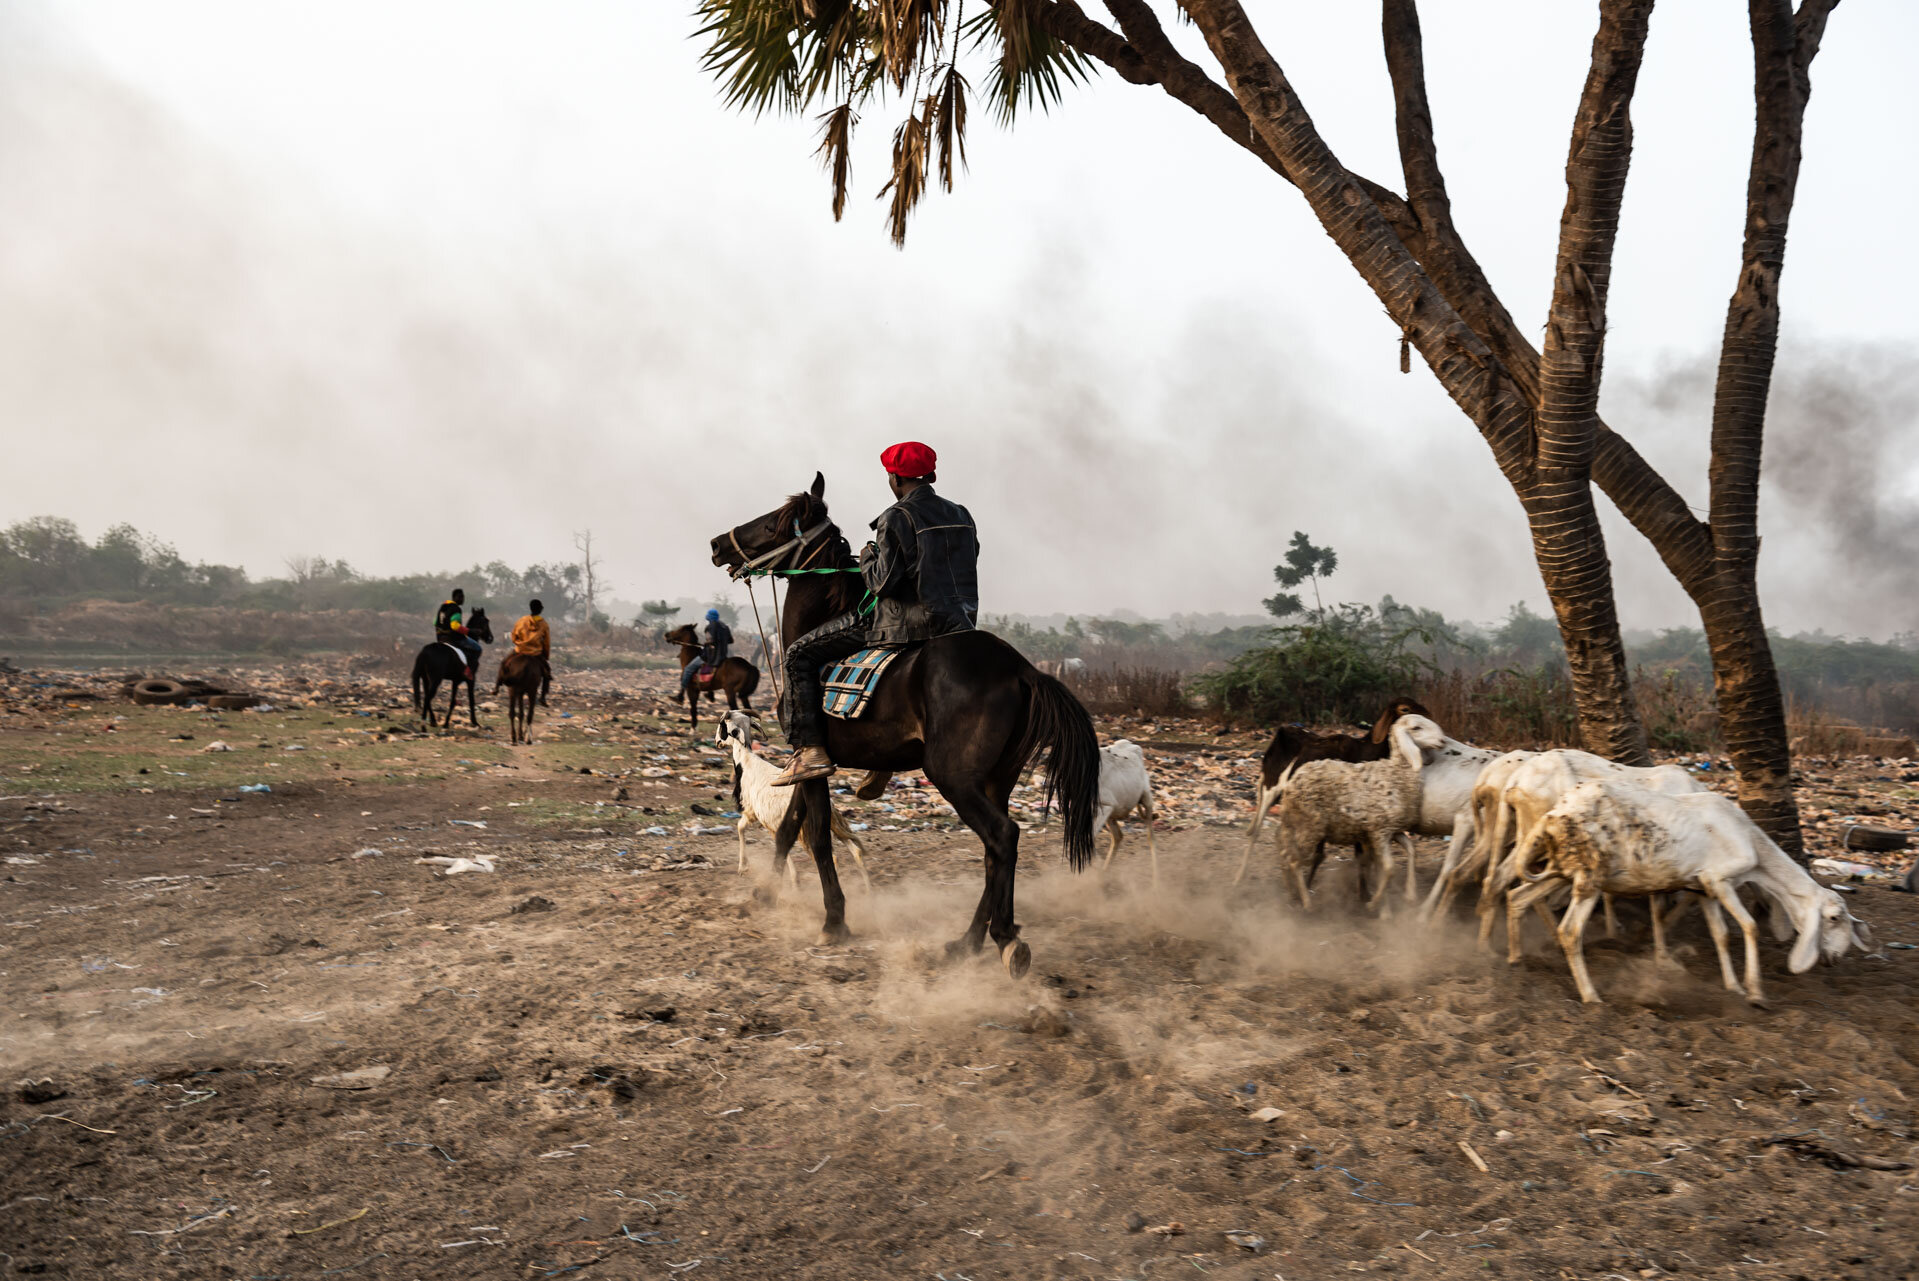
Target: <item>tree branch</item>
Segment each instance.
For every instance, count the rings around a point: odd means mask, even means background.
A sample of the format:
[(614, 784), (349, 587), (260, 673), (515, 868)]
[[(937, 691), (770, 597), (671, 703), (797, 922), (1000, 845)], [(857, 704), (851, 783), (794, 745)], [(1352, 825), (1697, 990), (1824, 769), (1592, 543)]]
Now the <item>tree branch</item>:
[[(1383, 203), (1381, 209), (1445, 296), (1490, 347), (1533, 405), (1539, 404), (1539, 353), (1513, 320), (1452, 222), (1450, 203), (1440, 166), (1423, 73), (1423, 44), (1415, 0), (1383, 0), (1382, 27), (1387, 63), (1395, 94), (1397, 132), (1409, 199), (1403, 207), (1409, 229)], [(1705, 523), (1695, 518), (1682, 496), (1623, 438), (1598, 419), (1595, 425), (1592, 479), (1654, 548), (1681, 585), (1696, 596), (1711, 573), (1712, 547)]]
[[(1539, 355), (1498, 298), (1479, 265), (1451, 224), (1449, 206), (1443, 219), (1417, 213), (1410, 202), (1384, 186), (1355, 173), (1353, 179), (1452, 306), (1485, 343), (1531, 404), (1537, 404)], [(1072, 0), (1039, 0), (1033, 11), (1050, 34), (1109, 67), (1132, 84), (1156, 85), (1210, 122), (1229, 140), (1248, 151), (1279, 176), (1292, 180), (1231, 93), (1192, 62), (1179, 58), (1186, 75), (1164, 79), (1142, 47), (1153, 48), (1151, 36), (1137, 34), (1140, 13), (1165, 40), (1156, 15), (1140, 0), (1113, 0), (1107, 6), (1128, 34), (1126, 40), (1086, 16)], [(1600, 422), (1597, 431), (1592, 477), (1630, 522), (1652, 544), (1687, 591), (1697, 590), (1711, 571), (1712, 546), (1704, 523), (1696, 519), (1682, 496), (1625, 440)], [(1432, 148), (1416, 13), (1411, 0), (1388, 0), (1404, 17), (1396, 23), (1389, 8), (1387, 57), (1402, 112), (1415, 108), (1424, 119), (1423, 146)], [(1408, 171), (1408, 190), (1429, 190)], [(1429, 161), (1437, 176), (1436, 154)]]
[(1588, 479), (1595, 438), (1611, 264), (1631, 154), (1632, 133), (1630, 109), (1654, 0), (1602, 0), (1600, 24), (1593, 41), (1589, 73), (1576, 111), (1566, 168), (1567, 191), (1540, 374), (1538, 465), (1543, 473)]

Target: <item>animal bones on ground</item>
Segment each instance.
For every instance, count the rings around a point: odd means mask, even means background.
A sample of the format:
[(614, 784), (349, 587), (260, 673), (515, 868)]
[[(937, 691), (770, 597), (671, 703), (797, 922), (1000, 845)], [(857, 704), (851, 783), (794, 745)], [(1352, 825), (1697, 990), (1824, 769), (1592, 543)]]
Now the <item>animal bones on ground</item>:
[[(1669, 796), (1646, 787), (1642, 781), (1613, 777), (1583, 781), (1544, 817), (1522, 872), (1530, 882), (1508, 896), (1509, 959), (1515, 959), (1519, 922), (1527, 909), (1569, 886), (1573, 897), (1555, 931), (1584, 1002), (1599, 1002), (1583, 958), (1582, 929), (1601, 893), (1640, 896), (1685, 890), (1701, 895), (1727, 989), (1740, 990), (1727, 948), (1721, 908), (1738, 922), (1745, 936), (1745, 993), (1752, 1003), (1762, 1003), (1756, 924), (1737, 894), (1742, 885), (1752, 886), (1775, 904), (1797, 933), (1788, 968), (1801, 974), (1819, 960), (1834, 961), (1852, 947), (1873, 948), (1871, 929), (1850, 915), (1837, 892), (1817, 884), (1729, 799), (1707, 791)], [(1661, 913), (1655, 908), (1652, 917), (1656, 943), (1663, 949)]]

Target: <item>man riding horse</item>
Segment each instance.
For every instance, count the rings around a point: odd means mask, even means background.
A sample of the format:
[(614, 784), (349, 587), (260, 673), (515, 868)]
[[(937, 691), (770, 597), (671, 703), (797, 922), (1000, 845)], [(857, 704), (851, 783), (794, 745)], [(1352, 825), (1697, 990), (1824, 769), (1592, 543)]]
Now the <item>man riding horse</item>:
[(455, 588), (439, 608), (434, 621), (436, 639), (457, 649), (465, 656), (467, 668), (466, 677), (471, 681), (483, 651), (481, 644), (468, 636), (464, 620), (464, 589)]
[(717, 672), (719, 667), (729, 656), (733, 635), (716, 608), (709, 608), (705, 613), (704, 644), (700, 653), (687, 662), (682, 672), (682, 693), (696, 699), (695, 682), (703, 672)]
[(825, 665), (872, 646), (902, 646), (975, 629), (978, 610), (977, 561), (979, 547), (974, 522), (966, 509), (935, 494), (936, 451), (919, 442), (904, 442), (887, 448), (880, 457), (896, 502), (871, 523), (876, 536), (861, 552), (859, 563), (868, 598), (858, 607), (836, 616), (791, 643), (784, 658), (785, 683), (779, 716), (795, 758), (772, 785), (783, 787), (834, 773), (836, 768), (824, 745), (821, 673)]
[(549, 624), (543, 616), (543, 602), (537, 599), (529, 601), (529, 613), (517, 621), (512, 630), (511, 637), (515, 653), (539, 660), (541, 679), (538, 701), (540, 706), (546, 706), (552, 678), (550, 662), (551, 636)]

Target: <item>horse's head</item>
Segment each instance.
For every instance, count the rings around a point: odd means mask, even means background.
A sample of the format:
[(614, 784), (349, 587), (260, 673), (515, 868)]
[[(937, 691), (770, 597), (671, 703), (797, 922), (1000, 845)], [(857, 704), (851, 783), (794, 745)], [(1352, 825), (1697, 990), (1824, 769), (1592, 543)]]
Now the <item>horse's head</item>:
[(699, 647), (701, 643), (693, 625), (689, 623), (680, 625), (663, 633), (663, 639), (667, 642), (689, 647)]
[(475, 608), (466, 622), (468, 634), (476, 637), (485, 643), (490, 644), (495, 640), (483, 608)]
[(816, 546), (829, 519), (823, 496), (825, 485), (823, 475), (817, 472), (809, 491), (790, 496), (780, 507), (712, 538), (712, 563), (736, 574), (748, 563), (786, 548), (788, 554), (759, 569), (795, 568), (807, 560), (807, 549)]

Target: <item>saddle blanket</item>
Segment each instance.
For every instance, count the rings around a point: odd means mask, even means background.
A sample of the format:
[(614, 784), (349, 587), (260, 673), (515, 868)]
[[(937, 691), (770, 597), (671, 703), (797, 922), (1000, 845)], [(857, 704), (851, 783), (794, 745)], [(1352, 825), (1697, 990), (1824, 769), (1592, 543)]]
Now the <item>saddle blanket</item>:
[(448, 642), (442, 641), (443, 645), (455, 654), (463, 670), (470, 662), (468, 653), (459, 647)]
[(898, 647), (875, 647), (861, 650), (844, 660), (829, 666), (823, 674), (823, 709), (828, 715), (841, 719), (856, 719), (862, 714), (886, 669), (904, 650)]

